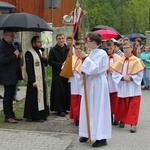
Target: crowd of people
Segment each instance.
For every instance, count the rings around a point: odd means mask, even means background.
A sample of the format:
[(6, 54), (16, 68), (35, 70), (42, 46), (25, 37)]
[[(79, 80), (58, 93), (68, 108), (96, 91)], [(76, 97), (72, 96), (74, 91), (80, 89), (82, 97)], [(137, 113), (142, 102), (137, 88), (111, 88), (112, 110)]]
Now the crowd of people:
[[(120, 44), (116, 39), (111, 39), (102, 42), (102, 38), (100, 34), (96, 32), (91, 32), (87, 34), (86, 42), (87, 52), (83, 50), (80, 42), (76, 41), (73, 46), (72, 42), (73, 38), (69, 36), (65, 39), (65, 35), (61, 33), (56, 35), (56, 45), (50, 49), (48, 57), (47, 57), (43, 48), (42, 47), (42, 39), (38, 36), (34, 36), (31, 40), (31, 48), (26, 51), (25, 55), (26, 70), (28, 78), (23, 118), (24, 118), (28, 121), (42, 122), (46, 121), (50, 113), (55, 113), (61, 117), (65, 117), (69, 112), (69, 117), (73, 120), (74, 124), (79, 127), (79, 141), (83, 143), (89, 140), (88, 126), (90, 127), (90, 137), (92, 141), (96, 141), (91, 145), (94, 147), (101, 147), (107, 145), (107, 139), (111, 138), (111, 125), (117, 125), (121, 128), (123, 128), (127, 125), (131, 125), (130, 132), (134, 134), (137, 130), (138, 119), (139, 115), (142, 90), (150, 90), (150, 45), (143, 46), (142, 41), (140, 38), (135, 39), (135, 43), (130, 42), (130, 38), (124, 38)], [(21, 118), (17, 118), (13, 110), (13, 101), (18, 81), (22, 79), (21, 68), (23, 64), (23, 59), (22, 52), (14, 41), (16, 32), (6, 29), (3, 34), (3, 38), (0, 44), (0, 84), (4, 86), (4, 91), (3, 104), (5, 119), (4, 121), (10, 123), (16, 123), (22, 120)], [(60, 73), (64, 66), (69, 50), (72, 50), (72, 68), (73, 76), (70, 78), (61, 77)], [(49, 65), (52, 69), (52, 76), (51, 91), (47, 91), (46, 75), (45, 68)], [(50, 100), (47, 99), (47, 93), (50, 92)], [(105, 46), (101, 44), (105, 42)], [(89, 126), (87, 120), (87, 119), (89, 119)]]

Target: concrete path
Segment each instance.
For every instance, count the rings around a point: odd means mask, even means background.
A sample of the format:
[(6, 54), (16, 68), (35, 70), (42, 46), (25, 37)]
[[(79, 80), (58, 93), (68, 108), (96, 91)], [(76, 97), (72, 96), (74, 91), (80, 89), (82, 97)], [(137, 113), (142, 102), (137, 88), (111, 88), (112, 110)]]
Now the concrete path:
[[(87, 143), (80, 143), (78, 142), (78, 138), (79, 138), (77, 134), (64, 134), (60, 133), (44, 132), (19, 131), (13, 130), (8, 130), (0, 129), (0, 150), (89, 150), (94, 149)], [(120, 128), (117, 126), (113, 126), (112, 129), (112, 138), (108, 140), (108, 146), (103, 147), (100, 149), (107, 150), (150, 150), (150, 141), (149, 143), (150, 135), (150, 91), (143, 91), (142, 101), (141, 106), (141, 110), (140, 114), (139, 123), (137, 127), (137, 133), (129, 133), (130, 127), (126, 125), (124, 129)], [(20, 87), (21, 90), (18, 93), (18, 99), (25, 94), (25, 89), (24, 87)], [(0, 95), (2, 91), (2, 88), (0, 88)]]

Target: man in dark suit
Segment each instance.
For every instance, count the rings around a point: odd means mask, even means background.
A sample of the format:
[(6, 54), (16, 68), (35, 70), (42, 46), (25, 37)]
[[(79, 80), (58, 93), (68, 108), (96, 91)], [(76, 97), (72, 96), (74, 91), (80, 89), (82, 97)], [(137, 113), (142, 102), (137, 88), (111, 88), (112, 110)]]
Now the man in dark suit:
[(10, 123), (16, 123), (22, 119), (17, 118), (14, 113), (13, 108), (13, 99), (16, 87), (17, 82), (18, 80), (22, 80), (21, 69), (18, 60), (20, 54), (18, 49), (15, 49), (12, 44), (12, 42), (14, 38), (14, 31), (9, 29), (5, 29), (3, 34), (3, 38), (0, 44), (0, 84), (4, 86), (4, 92), (3, 107), (4, 111), (5, 119), (4, 121)]

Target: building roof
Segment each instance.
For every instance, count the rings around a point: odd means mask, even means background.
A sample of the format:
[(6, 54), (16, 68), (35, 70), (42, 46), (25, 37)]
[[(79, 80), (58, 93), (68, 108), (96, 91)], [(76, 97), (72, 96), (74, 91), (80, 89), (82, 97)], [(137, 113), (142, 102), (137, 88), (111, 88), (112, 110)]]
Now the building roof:
[(10, 9), (17, 8), (15, 6), (11, 4), (6, 2), (0, 1), (0, 9)]

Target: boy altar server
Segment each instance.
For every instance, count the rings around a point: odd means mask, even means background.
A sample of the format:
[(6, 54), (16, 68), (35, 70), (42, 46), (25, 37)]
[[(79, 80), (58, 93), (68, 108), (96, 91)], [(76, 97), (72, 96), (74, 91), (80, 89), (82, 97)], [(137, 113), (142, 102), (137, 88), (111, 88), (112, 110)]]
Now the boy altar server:
[[(106, 76), (106, 73), (108, 65), (108, 57), (106, 53), (103, 49), (98, 49), (101, 43), (101, 35), (98, 33), (94, 32), (90, 32), (87, 36), (87, 46), (92, 50), (87, 58), (86, 54), (82, 51), (81, 50), (80, 57), (84, 58), (84, 61), (80, 69), (86, 75), (86, 79), (88, 103), (89, 116), (91, 139), (92, 141), (96, 141), (91, 145), (94, 147), (101, 147), (107, 145), (107, 143), (106, 139), (112, 138), (111, 137), (111, 119), (110, 106), (110, 102), (108, 84)], [(86, 95), (82, 94), (80, 110), (79, 129), (80, 142), (85, 142), (88, 140), (88, 136), (86, 120), (85, 100), (85, 96)]]
[(130, 42), (125, 42), (121, 45), (123, 46), (124, 56), (113, 64), (112, 67), (113, 71), (112, 76), (113, 80), (114, 80), (118, 87), (118, 101), (116, 110), (116, 120), (117, 120), (121, 121), (119, 126), (122, 128), (123, 128), (125, 124), (129, 124), (131, 127), (130, 131), (131, 133), (135, 133), (136, 131), (136, 126), (138, 122), (139, 110), (140, 106), (141, 94), (141, 83), (145, 66), (140, 59), (136, 57), (132, 54), (133, 48), (132, 43)]
[(81, 93), (81, 85), (82, 75), (80, 69), (80, 68), (82, 64), (83, 60), (78, 54), (81, 50), (81, 46), (79, 42), (76, 42), (75, 45), (75, 53), (72, 57), (72, 63), (73, 77), (70, 78), (71, 84), (71, 95), (70, 112), (70, 118), (73, 119), (74, 122), (78, 127), (79, 123), (79, 117), (80, 109)]
[(109, 40), (105, 43), (107, 43), (106, 45), (108, 56), (108, 65), (107, 76), (109, 88), (110, 97), (111, 113), (112, 124), (114, 125), (118, 125), (118, 121), (115, 120), (116, 105), (118, 100), (117, 91), (118, 91), (117, 86), (117, 84), (113, 81), (112, 76), (112, 71), (113, 71), (111, 67), (115, 61), (116, 62), (119, 58), (120, 60), (120, 56), (119, 55), (114, 53), (114, 42), (111, 40)]

